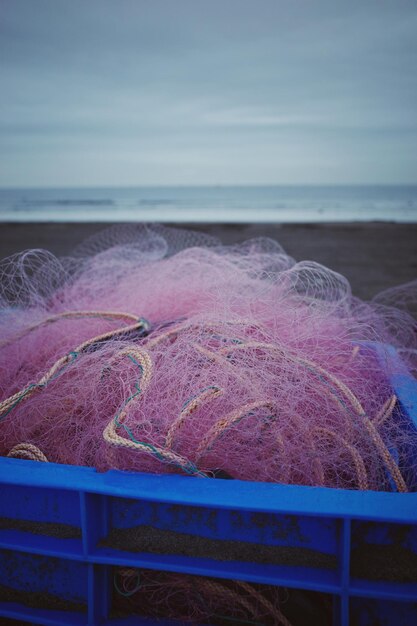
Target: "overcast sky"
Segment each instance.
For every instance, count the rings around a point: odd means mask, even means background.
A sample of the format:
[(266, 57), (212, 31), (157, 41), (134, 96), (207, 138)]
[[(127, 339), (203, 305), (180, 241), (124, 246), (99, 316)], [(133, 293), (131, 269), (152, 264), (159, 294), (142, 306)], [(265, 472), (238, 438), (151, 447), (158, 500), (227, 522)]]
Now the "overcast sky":
[(372, 1), (276, 0), (0, 0), (0, 186), (154, 185), (185, 184), (417, 183), (417, 2), (413, 0)]

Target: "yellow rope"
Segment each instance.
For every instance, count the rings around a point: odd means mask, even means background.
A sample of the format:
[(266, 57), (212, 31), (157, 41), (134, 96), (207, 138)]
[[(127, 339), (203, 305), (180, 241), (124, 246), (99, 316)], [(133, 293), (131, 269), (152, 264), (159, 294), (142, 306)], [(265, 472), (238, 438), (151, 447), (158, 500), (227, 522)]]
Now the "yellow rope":
[(119, 575), (123, 577), (132, 577), (138, 575), (141, 571), (138, 569), (126, 567), (121, 567), (117, 569), (116, 573)]
[(299, 416), (295, 414), (296, 415), (292, 415), (292, 421), (296, 423), (298, 434), (301, 435), (301, 432), (305, 442), (310, 448), (313, 454), (313, 461), (312, 463), (315, 470), (318, 486), (324, 485), (325, 478), (324, 473), (323, 466), (321, 460), (317, 455), (317, 451), (314, 440), (309, 431), (306, 432), (304, 420)]
[(153, 369), (152, 359), (147, 351), (138, 347), (125, 347), (127, 348), (122, 348), (110, 358), (110, 364), (126, 356), (131, 356), (138, 362), (141, 367), (141, 391), (144, 392), (149, 385), (152, 377)]
[(191, 323), (185, 323), (171, 328), (162, 334), (150, 339), (145, 343), (145, 347), (148, 349), (152, 348), (169, 338), (176, 335), (181, 331), (191, 327)]
[(353, 362), (356, 358), (360, 351), (360, 346), (358, 345), (356, 345), (353, 349), (349, 359), (348, 358), (348, 362), (349, 364)]
[(145, 321), (139, 320), (135, 324), (117, 329), (101, 334), (83, 342), (77, 346), (74, 350), (58, 359), (48, 371), (38, 382), (28, 386), (24, 389), (17, 392), (0, 403), (0, 416), (7, 412), (16, 404), (26, 400), (35, 393), (43, 389), (51, 379), (77, 355), (96, 343), (136, 330), (144, 329), (145, 325)]
[(386, 420), (390, 418), (394, 409), (396, 405), (397, 399), (396, 395), (392, 395), (384, 404), (376, 415), (373, 420), (373, 424), (379, 428)]
[(235, 591), (224, 586), (220, 583), (202, 578), (198, 580), (198, 586), (207, 592), (213, 594), (214, 597), (221, 596), (230, 603), (229, 606), (234, 607), (237, 603), (244, 607), (249, 614), (256, 617), (256, 614), (251, 602)]
[(408, 489), (400, 470), (382, 439), (375, 426), (367, 416), (364, 416), (364, 424), (369, 434), (393, 479), (399, 492), (407, 493)]
[(241, 407), (231, 412), (217, 421), (206, 434), (200, 443), (197, 449), (197, 459), (197, 464), (203, 455), (210, 450), (214, 443), (221, 435), (225, 430), (244, 417), (250, 412), (259, 408), (272, 408), (274, 404), (270, 401), (255, 401), (257, 402), (248, 403)]
[(134, 321), (138, 319), (135, 315), (129, 313), (106, 311), (71, 311), (69, 312), (64, 312), (47, 318), (24, 329), (12, 337), (0, 342), (0, 347), (4, 346), (19, 340), (33, 331), (43, 326), (65, 319), (74, 319), (94, 317), (96, 318), (123, 319)]
[[(129, 401), (122, 410), (118, 416), (117, 421), (113, 417), (104, 430), (103, 435), (104, 440), (111, 445), (140, 451), (166, 463), (175, 465), (190, 474), (201, 475), (205, 475), (186, 458), (167, 449), (156, 445), (125, 438), (120, 436), (115, 429), (122, 424), (127, 415), (131, 402)], [(145, 391), (149, 384), (152, 374), (152, 361), (150, 355), (144, 349), (136, 348), (122, 349), (114, 358), (121, 356), (131, 356), (138, 362), (142, 369), (141, 388), (142, 393)], [(137, 399), (132, 397), (133, 402)]]
[(277, 352), (282, 356), (295, 363), (299, 363), (303, 365), (331, 381), (342, 393), (357, 413), (359, 415), (365, 415), (365, 412), (360, 402), (349, 388), (335, 376), (317, 364), (307, 359), (294, 355), (290, 352), (286, 352), (277, 345), (260, 342), (246, 342), (248, 343), (236, 344), (220, 349), (219, 353), (226, 354), (239, 350), (250, 348), (267, 350)]
[(279, 608), (275, 606), (253, 587), (247, 583), (243, 581), (234, 581), (238, 586), (244, 590), (261, 605), (268, 611), (268, 616), (274, 617), (274, 624), (278, 625), (287, 626), (292, 626), (288, 619), (283, 615)]
[(288, 458), (287, 456), (283, 438), (281, 434), (279, 432), (276, 436), (276, 439), (278, 447), (279, 448), (281, 453), (281, 457), (283, 457), (287, 463), (285, 467), (281, 483), (288, 483), (290, 479), (290, 469), (288, 465)]
[(195, 343), (191, 345), (195, 350), (204, 356), (209, 360), (214, 362), (218, 362), (221, 366), (225, 365), (232, 368), (233, 366), (228, 359), (224, 357), (224, 356), (210, 350), (205, 347)]
[(178, 416), (173, 422), (170, 427), (167, 434), (165, 444), (166, 448), (172, 448), (174, 437), (177, 431), (183, 426), (185, 419), (198, 409), (202, 404), (223, 394), (223, 390), (216, 386), (212, 386), (206, 389), (205, 389), (189, 402), (182, 410)]
[(48, 462), (48, 459), (38, 447), (32, 444), (28, 443), (21, 443), (13, 447), (9, 452), (7, 456), (11, 458), (18, 458), (43, 462)]
[(295, 356), (290, 353), (285, 353), (282, 349), (275, 345), (258, 342), (249, 342), (245, 344), (237, 344), (220, 350), (221, 353), (226, 353), (247, 348), (262, 349), (275, 351), (285, 356), (291, 361), (300, 363), (315, 371), (332, 382), (344, 395), (362, 421), (369, 435), (385, 464), (392, 476), (397, 488), (401, 492), (409, 492), (406, 484), (399, 468), (382, 439), (375, 426), (366, 414), (360, 402), (349, 388), (345, 384), (332, 374), (317, 364), (304, 358)]
[(179, 332), (193, 328), (199, 328), (203, 327), (207, 332), (214, 330), (220, 326), (228, 325), (246, 325), (260, 329), (260, 326), (252, 321), (243, 319), (235, 319), (237, 320), (215, 321), (211, 321), (210, 323), (197, 321), (191, 322), (184, 322), (168, 329), (167, 331), (153, 338), (147, 340), (146, 344), (146, 348), (149, 349), (154, 347), (160, 343), (178, 334)]
[(332, 430), (322, 427), (315, 427), (313, 431), (319, 435), (333, 439), (346, 448), (349, 452), (353, 459), (357, 476), (359, 489), (362, 490), (368, 490), (369, 488), (368, 478), (366, 468), (363, 459), (355, 447), (350, 444), (341, 436)]

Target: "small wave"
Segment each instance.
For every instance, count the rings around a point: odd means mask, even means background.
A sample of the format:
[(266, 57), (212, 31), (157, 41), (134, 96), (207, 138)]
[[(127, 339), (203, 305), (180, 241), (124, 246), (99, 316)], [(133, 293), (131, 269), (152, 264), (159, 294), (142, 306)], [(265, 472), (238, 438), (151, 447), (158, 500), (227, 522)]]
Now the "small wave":
[(86, 206), (90, 207), (103, 206), (114, 206), (115, 202), (110, 199), (47, 199), (49, 200), (35, 199), (32, 200), (24, 199), (14, 208), (19, 209), (19, 208), (26, 209), (32, 207), (36, 208), (40, 207), (63, 206), (73, 207)]
[(141, 206), (152, 206), (171, 205), (175, 204), (175, 200), (165, 199), (161, 198), (163, 199), (140, 199), (137, 203)]

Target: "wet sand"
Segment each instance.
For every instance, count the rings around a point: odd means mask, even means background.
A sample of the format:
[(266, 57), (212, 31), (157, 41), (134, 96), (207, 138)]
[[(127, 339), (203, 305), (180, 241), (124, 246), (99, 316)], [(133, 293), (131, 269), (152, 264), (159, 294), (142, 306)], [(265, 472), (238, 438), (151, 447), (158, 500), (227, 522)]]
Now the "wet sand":
[[(224, 244), (237, 243), (253, 237), (267, 236), (279, 241), (286, 251), (297, 260), (315, 260), (345, 275), (351, 283), (354, 294), (366, 300), (382, 290), (417, 278), (417, 224), (376, 223), (319, 224), (181, 224), (176, 226), (202, 231), (217, 236)], [(45, 248), (58, 255), (66, 255), (85, 238), (109, 226), (96, 223), (52, 223), (40, 224), (6, 223), (0, 225), (0, 258), (5, 257), (28, 248)]]

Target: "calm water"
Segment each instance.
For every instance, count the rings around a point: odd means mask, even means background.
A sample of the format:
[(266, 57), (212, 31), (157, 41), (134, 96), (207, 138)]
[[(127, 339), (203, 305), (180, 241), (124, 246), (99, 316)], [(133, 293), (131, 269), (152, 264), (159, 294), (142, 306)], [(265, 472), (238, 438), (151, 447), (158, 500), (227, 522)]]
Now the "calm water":
[(0, 221), (74, 221), (106, 221), (221, 222), (288, 222), (361, 221), (375, 220), (405, 222), (417, 222), (417, 186), (262, 186), (256, 187), (164, 187), (49, 189), (0, 190)]

